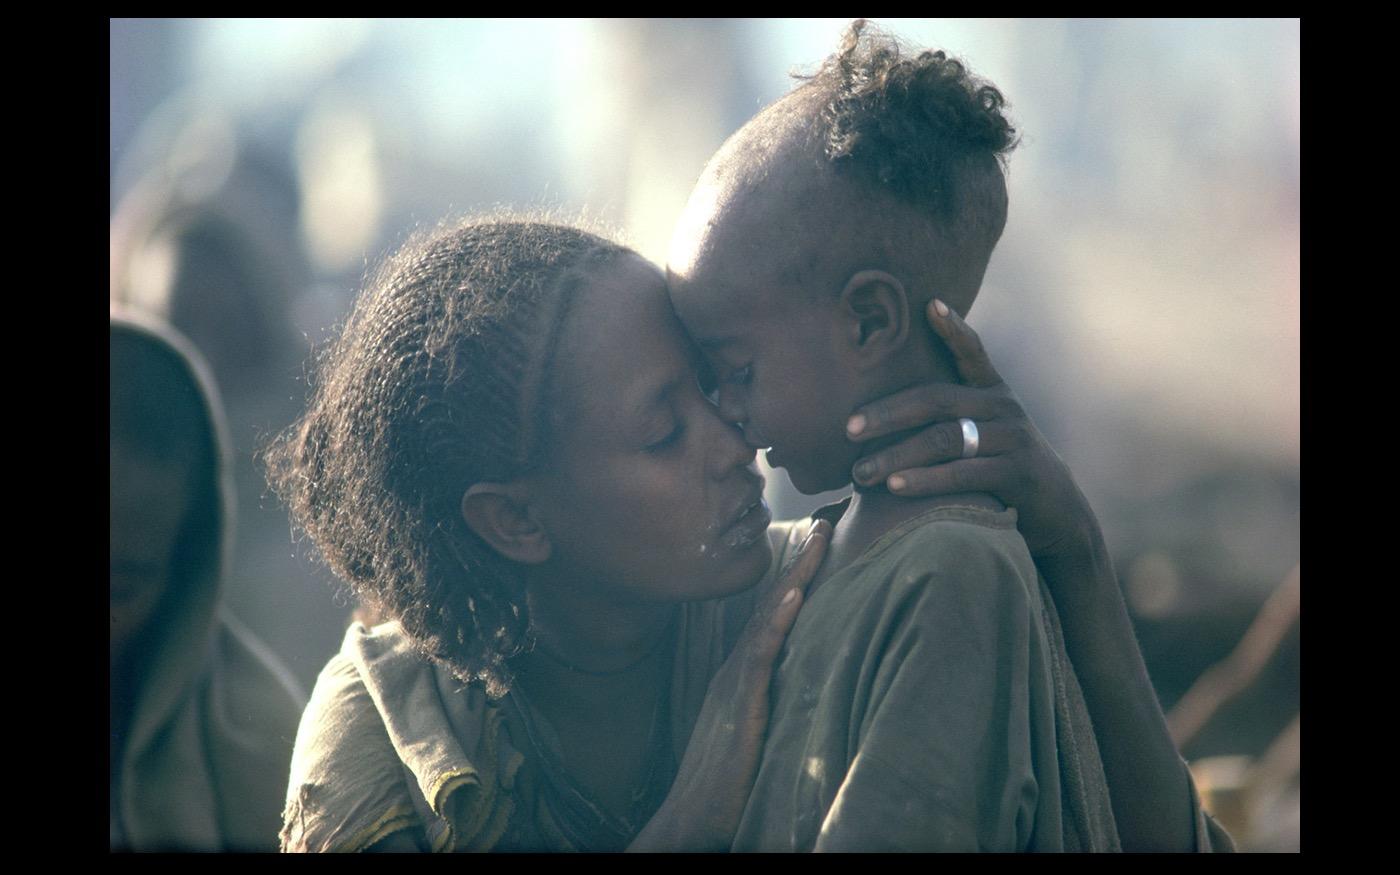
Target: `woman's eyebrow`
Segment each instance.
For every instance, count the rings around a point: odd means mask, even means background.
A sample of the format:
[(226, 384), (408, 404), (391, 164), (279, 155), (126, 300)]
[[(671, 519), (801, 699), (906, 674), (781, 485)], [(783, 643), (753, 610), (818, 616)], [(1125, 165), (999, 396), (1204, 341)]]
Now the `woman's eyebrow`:
[(631, 413), (637, 417), (643, 417), (648, 415), (657, 408), (666, 404), (669, 399), (682, 384), (684, 379), (680, 376), (674, 376), (653, 390), (642, 395), (632, 406)]

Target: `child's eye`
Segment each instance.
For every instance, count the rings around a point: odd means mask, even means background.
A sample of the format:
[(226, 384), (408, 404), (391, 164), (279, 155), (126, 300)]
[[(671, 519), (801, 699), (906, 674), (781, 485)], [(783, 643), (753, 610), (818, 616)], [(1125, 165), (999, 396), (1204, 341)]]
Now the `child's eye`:
[(648, 453), (657, 453), (662, 452), (677, 444), (683, 435), (685, 430), (684, 424), (678, 422), (671, 432), (659, 441), (649, 445), (645, 448)]
[(697, 371), (697, 381), (700, 391), (713, 406), (718, 406), (719, 399), (718, 394), (718, 382), (714, 370), (707, 364), (702, 364)]

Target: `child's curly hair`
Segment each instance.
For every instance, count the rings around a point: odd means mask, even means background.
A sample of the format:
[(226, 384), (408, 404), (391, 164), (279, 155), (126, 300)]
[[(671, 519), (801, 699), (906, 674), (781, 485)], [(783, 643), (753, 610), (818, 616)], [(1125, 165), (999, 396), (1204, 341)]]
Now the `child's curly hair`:
[(1001, 177), (1006, 156), (1018, 143), (1015, 129), (1002, 112), (1007, 103), (998, 88), (972, 75), (963, 63), (939, 50), (916, 53), (859, 18), (844, 32), (840, 46), (812, 76), (802, 76), (800, 89), (817, 98), (825, 154), (839, 173), (848, 173), (921, 209), (963, 234), (983, 235), (994, 228), (993, 245), (1005, 224), (1005, 197)]
[(264, 455), (271, 484), (328, 565), (375, 615), (398, 620), (419, 653), (446, 666), (462, 682), (482, 682), (493, 697), (503, 694), (512, 680), (505, 662), (528, 646), (529, 620), (519, 567), (497, 554), (468, 527), (459, 510), (465, 490), (476, 482), (510, 480), (538, 465), (550, 444), (546, 406), (553, 355), (574, 292), (599, 266), (631, 250), (586, 231), (548, 222), (487, 218), (446, 225), (410, 240), (373, 273), (336, 341), (321, 354), (305, 414), (273, 442)]

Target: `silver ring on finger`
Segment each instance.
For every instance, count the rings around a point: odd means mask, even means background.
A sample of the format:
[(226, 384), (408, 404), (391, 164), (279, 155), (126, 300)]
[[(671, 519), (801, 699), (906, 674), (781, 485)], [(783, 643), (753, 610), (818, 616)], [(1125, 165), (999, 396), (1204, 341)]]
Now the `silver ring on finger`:
[(978, 453), (980, 437), (978, 428), (974, 421), (969, 418), (960, 418), (959, 422), (962, 431), (963, 443), (961, 458), (966, 459), (974, 458)]

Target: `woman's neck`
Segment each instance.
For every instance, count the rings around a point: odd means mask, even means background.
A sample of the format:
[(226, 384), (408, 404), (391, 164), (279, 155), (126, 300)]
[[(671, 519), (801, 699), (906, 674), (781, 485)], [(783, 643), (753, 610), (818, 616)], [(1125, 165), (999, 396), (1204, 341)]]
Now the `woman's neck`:
[(548, 656), (582, 674), (601, 676), (624, 672), (644, 661), (660, 647), (680, 609), (678, 604), (651, 604), (599, 594), (603, 588), (575, 582), (560, 586), (557, 578), (545, 584), (529, 585), (527, 598), (537, 649), (543, 649)]
[(638, 788), (645, 785), (657, 764), (658, 726), (662, 729), (669, 713), (664, 700), (670, 681), (680, 605), (641, 605), (576, 596), (580, 592), (597, 593), (597, 588), (548, 586), (528, 591), (535, 648), (512, 661), (515, 688), (556, 730), (564, 775), (620, 822), (631, 822), (636, 809)]

